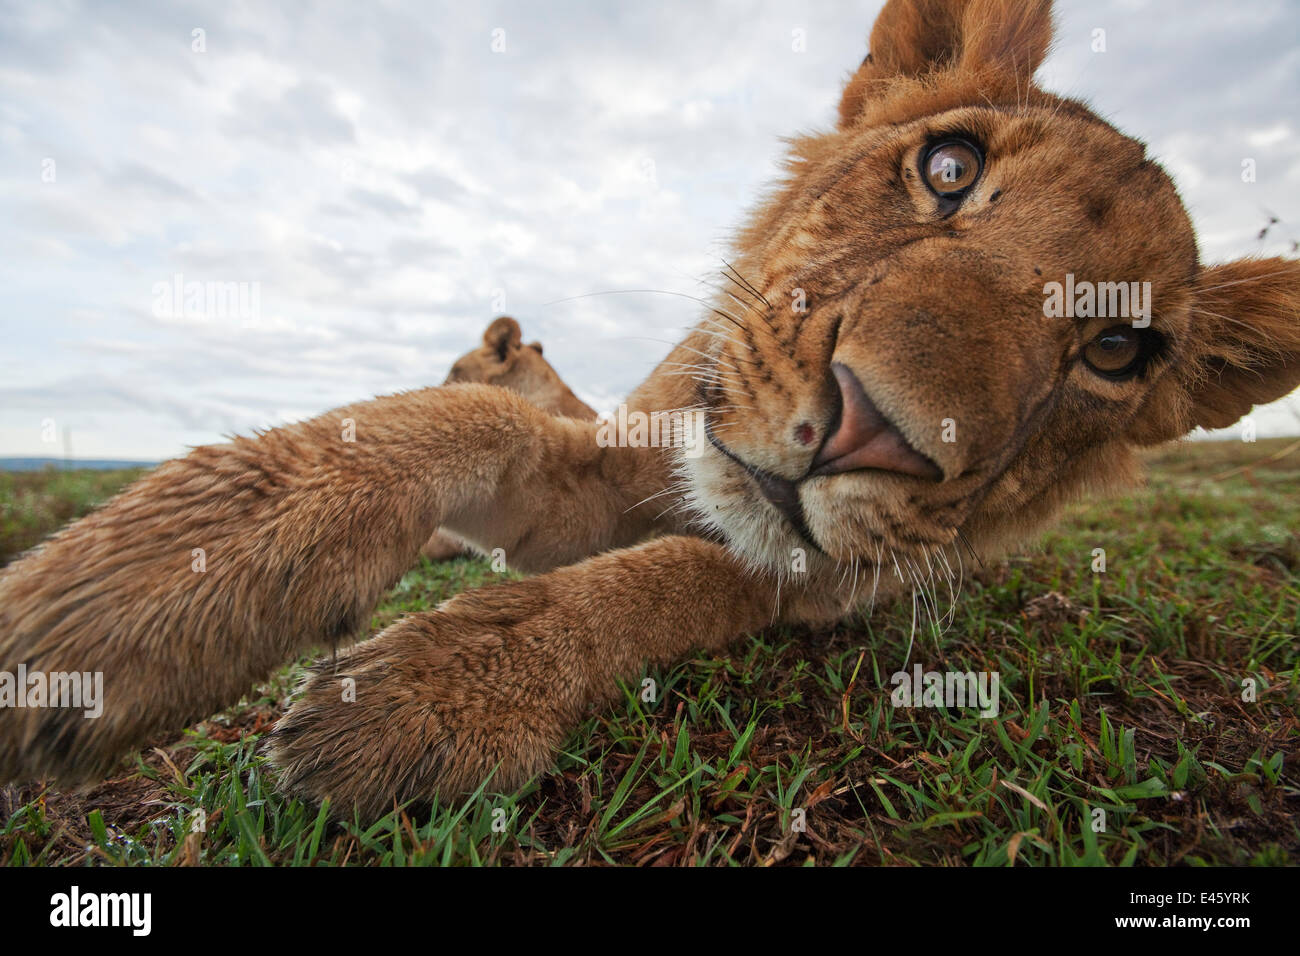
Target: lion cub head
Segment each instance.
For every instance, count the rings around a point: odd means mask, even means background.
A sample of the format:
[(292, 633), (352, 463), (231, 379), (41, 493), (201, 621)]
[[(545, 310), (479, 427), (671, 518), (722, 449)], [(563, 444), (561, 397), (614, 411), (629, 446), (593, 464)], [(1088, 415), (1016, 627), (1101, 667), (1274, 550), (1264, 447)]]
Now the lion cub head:
[(963, 534), (980, 550), (1002, 547), (1031, 532), (1080, 489), (1135, 476), (1133, 448), (1180, 437), (1196, 426), (1222, 427), (1300, 385), (1300, 264), (1278, 259), (1203, 265), (1189, 219), (1171, 180), (1137, 143), (1078, 102), (1046, 93), (1031, 82), (1051, 40), (1050, 4), (1039, 0), (890, 0), (871, 31), (870, 52), (845, 87), (835, 131), (794, 140), (786, 178), (741, 232), (726, 296), (673, 357), (696, 370), (693, 400), (704, 408), (709, 453), (682, 462), (697, 517), (758, 564), (787, 572), (797, 548), (833, 567), (859, 562), (888, 571), (925, 568)]
[(543, 355), (542, 345), (538, 342), (522, 345), (521, 329), (516, 319), (503, 315), (491, 322), (484, 333), (482, 346), (465, 354), (455, 362), (444, 384), (471, 382), (497, 385), (522, 394), (541, 409), (555, 415), (592, 421), (597, 417), (595, 411), (578, 399)]

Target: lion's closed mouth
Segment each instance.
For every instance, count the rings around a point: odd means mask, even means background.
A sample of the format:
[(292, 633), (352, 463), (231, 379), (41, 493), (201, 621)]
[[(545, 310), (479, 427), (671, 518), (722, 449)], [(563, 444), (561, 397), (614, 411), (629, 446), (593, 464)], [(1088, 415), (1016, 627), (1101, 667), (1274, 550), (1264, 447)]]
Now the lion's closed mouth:
[(782, 515), (801, 538), (821, 553), (825, 553), (808, 527), (799, 495), (797, 482), (765, 471), (745, 461), (729, 449), (716, 437), (711, 423), (706, 416), (705, 429), (709, 442), (726, 457), (744, 469), (757, 486), (762, 494)]

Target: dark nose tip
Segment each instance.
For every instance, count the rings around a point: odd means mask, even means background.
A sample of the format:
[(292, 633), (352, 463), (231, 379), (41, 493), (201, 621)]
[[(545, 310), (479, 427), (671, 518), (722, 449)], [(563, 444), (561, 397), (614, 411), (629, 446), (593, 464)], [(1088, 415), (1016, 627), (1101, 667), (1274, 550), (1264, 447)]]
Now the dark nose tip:
[(810, 475), (827, 475), (862, 469), (876, 469), (905, 474), (933, 481), (942, 480), (943, 472), (935, 463), (912, 447), (898, 430), (876, 407), (853, 372), (845, 364), (834, 362), (831, 369), (839, 389), (841, 404), (839, 419), (813, 460)]

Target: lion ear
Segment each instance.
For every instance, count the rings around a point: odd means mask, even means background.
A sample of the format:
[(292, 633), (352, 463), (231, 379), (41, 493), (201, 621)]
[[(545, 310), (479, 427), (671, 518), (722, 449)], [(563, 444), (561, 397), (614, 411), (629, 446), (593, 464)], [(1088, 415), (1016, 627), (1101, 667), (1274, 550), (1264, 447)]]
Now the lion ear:
[(1184, 342), (1179, 345), (1180, 361), (1154, 389), (1146, 407), (1136, 418), (1132, 438), (1145, 445), (1180, 437), (1198, 426), (1208, 429), (1229, 427), (1251, 411), (1254, 406), (1280, 399), (1300, 386), (1300, 262), (1278, 258), (1260, 259), (1250, 258), (1200, 269), (1192, 306), (1192, 320)]
[(522, 339), (521, 328), (516, 320), (507, 316), (501, 316), (493, 321), (488, 327), (484, 334), (483, 341), (485, 346), (494, 350), (500, 359), (504, 361), (511, 350), (518, 349)]
[(1031, 78), (1046, 57), (1052, 38), (1051, 0), (973, 0), (967, 6), (962, 22), (962, 49), (959, 69), (969, 72), (992, 70), (1004, 72), (1025, 81)]
[(1024, 87), (1045, 57), (1052, 39), (1051, 0), (890, 0), (878, 16), (870, 36), (870, 52), (847, 85), (839, 106), (841, 129), (849, 126), (857, 119), (876, 88), (900, 77), (915, 78), (950, 69), (973, 73), (1000, 72)]

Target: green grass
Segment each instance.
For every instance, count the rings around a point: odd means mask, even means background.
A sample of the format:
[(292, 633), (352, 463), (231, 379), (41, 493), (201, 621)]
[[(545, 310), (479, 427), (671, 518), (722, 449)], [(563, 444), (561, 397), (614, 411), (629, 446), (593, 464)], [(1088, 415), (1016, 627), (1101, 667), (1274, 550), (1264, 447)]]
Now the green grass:
[[(892, 707), (890, 675), (903, 668), (913, 623), (910, 601), (827, 631), (774, 629), (737, 641), (728, 657), (699, 657), (648, 674), (658, 685), (655, 703), (642, 701), (640, 679), (628, 682), (622, 703), (587, 720), (568, 740), (554, 767), (517, 794), (489, 792), (415, 816), (397, 810), (381, 818), (331, 827), (320, 809), (280, 797), (256, 742), (281, 712), (302, 664), (289, 667), (240, 705), (124, 762), (112, 779), (80, 794), (13, 786), (0, 792), (0, 859), (12, 864), (251, 865), (599, 864), (680, 865), (1112, 865), (1279, 864), (1300, 862), (1300, 779), (1297, 775), (1300, 615), (1300, 452), (1289, 441), (1182, 445), (1151, 456), (1151, 483), (1127, 497), (1078, 505), (1034, 549), (968, 573), (948, 628), (918, 627), (909, 660), (931, 670), (998, 671), (1002, 710), (983, 720), (972, 710)], [(484, 561), (461, 559), (412, 570), (376, 611), (375, 628), (496, 577)], [(11, 514), (43, 513), (39, 487), (0, 484), (7, 536)], [(94, 498), (75, 473), (48, 476), (59, 500)], [(1106, 573), (1091, 570), (1096, 547), (1106, 551)], [(1254, 682), (1254, 700), (1243, 700), (1243, 681)]]
[(52, 531), (88, 511), (144, 472), (143, 469), (109, 470), (102, 471), (85, 469), (63, 470), (50, 467), (39, 471), (15, 472), (0, 471), (0, 566), (9, 562), (20, 553), (37, 544)]

